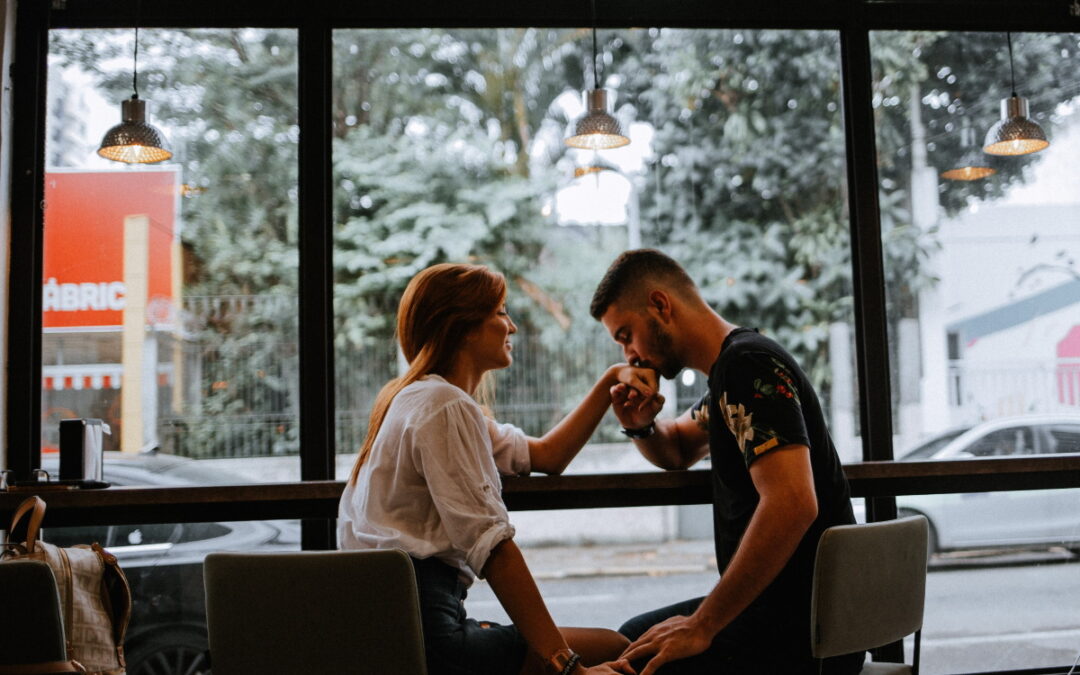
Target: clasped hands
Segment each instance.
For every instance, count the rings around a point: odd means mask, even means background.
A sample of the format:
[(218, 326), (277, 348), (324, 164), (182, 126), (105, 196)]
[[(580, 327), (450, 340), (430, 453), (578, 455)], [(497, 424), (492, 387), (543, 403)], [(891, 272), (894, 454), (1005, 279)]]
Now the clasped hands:
[(618, 383), (610, 388), (612, 408), (621, 425), (626, 428), (635, 429), (644, 427), (651, 423), (663, 407), (665, 399), (659, 392), (659, 377), (655, 370), (626, 364), (615, 366)]

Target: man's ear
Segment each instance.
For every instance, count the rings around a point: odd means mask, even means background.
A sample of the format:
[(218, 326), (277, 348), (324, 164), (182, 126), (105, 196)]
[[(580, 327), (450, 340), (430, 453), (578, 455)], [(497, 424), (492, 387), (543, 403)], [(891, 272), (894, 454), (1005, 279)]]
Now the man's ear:
[(670, 294), (663, 290), (655, 289), (649, 293), (647, 306), (649, 311), (655, 315), (661, 322), (667, 324), (672, 320), (673, 311), (672, 300)]

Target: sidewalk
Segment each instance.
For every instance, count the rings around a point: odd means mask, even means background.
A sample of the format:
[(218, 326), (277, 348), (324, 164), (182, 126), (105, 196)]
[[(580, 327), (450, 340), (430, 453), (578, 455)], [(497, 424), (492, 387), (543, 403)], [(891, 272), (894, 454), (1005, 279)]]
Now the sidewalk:
[[(607, 544), (564, 546), (526, 546), (522, 550), (535, 579), (562, 579), (607, 576), (661, 576), (690, 573), (717, 572), (712, 539), (676, 540), (655, 544)], [(1076, 562), (1080, 555), (1061, 547), (1029, 549), (996, 549), (957, 551), (933, 555), (928, 562), (929, 571), (945, 571), (978, 568), (1002, 568), (1007, 567), (1058, 564)]]
[(656, 544), (618, 544), (563, 546), (540, 546), (523, 548), (523, 553), (535, 579), (558, 579), (603, 576), (658, 576), (717, 571), (712, 539), (706, 540), (677, 540)]

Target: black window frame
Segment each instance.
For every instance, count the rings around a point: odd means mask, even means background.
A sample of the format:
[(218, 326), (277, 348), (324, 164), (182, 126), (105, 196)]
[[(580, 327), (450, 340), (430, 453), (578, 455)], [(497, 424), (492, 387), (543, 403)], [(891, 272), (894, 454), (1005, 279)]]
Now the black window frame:
[[(46, 79), (49, 29), (131, 27), (137, 13), (142, 27), (272, 27), (298, 30), (299, 119), (300, 269), (299, 298), (301, 481), (334, 480), (334, 407), (331, 134), (330, 121), (333, 30), (340, 28), (587, 26), (593, 22), (588, 3), (557, 0), (546, 3), (502, 3), (489, 0), (463, 0), (455, 3), (415, 0), (401, 5), (320, 0), (235, 0), (226, 4), (202, 0), (76, 0), (22, 0), (17, 5), (13, 83), (11, 226), (11, 264), (8, 289), (7, 462), (18, 478), (25, 478), (40, 461), (42, 254)], [(669, 3), (644, 0), (596, 1), (596, 24), (614, 28), (648, 25), (705, 28), (831, 29), (839, 34), (852, 255), (860, 419), (864, 461), (893, 460), (884, 275), (871, 86), (870, 32), (882, 30), (923, 30), (1080, 32), (1080, 16), (1072, 15), (1070, 0), (1037, 0), (1022, 4), (1001, 0), (804, 0), (766, 0), (756, 3), (722, 3), (700, 0)], [(305, 519), (304, 548), (332, 548), (334, 539), (332, 519)], [(868, 499), (868, 519), (879, 520), (896, 516), (895, 500), (884, 495)]]

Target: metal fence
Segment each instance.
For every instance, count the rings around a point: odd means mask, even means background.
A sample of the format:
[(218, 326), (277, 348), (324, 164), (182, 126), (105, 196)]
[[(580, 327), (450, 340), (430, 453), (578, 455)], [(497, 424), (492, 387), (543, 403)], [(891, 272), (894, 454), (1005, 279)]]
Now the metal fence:
[(1060, 358), (1041, 360), (1032, 359), (997, 362), (951, 361), (948, 368), (949, 400), (955, 424), (971, 423), (1000, 417), (1042, 413), (1080, 413), (1080, 358)]
[[(569, 412), (610, 364), (619, 360), (619, 352), (608, 336), (598, 328), (583, 344), (547, 343), (538, 336), (523, 337), (519, 334), (515, 339), (513, 366), (495, 373), (493, 414), (501, 421), (513, 423), (532, 435), (541, 435)], [(378, 348), (340, 354), (335, 357), (337, 402), (336, 425), (337, 449), (339, 453), (353, 453), (363, 441), (372, 404), (380, 388), (397, 373), (397, 354), (392, 344)], [(613, 422), (598, 429), (597, 440), (618, 440)]]
[[(262, 324), (276, 316), (295, 315), (294, 300), (277, 298), (269, 305), (255, 297), (192, 298), (184, 302), (189, 336), (158, 355), (172, 374), (158, 398), (158, 445), (166, 452), (189, 457), (260, 457), (299, 453), (298, 376), (299, 368), (297, 343), (278, 329), (255, 326), (250, 332), (236, 331), (239, 315), (260, 314)], [(540, 435), (564, 416), (585, 394), (606, 367), (622, 358), (619, 350), (598, 324), (581, 336), (516, 335), (513, 367), (495, 373), (493, 412), (500, 421), (511, 422), (533, 435)], [(361, 348), (341, 349), (335, 354), (336, 440), (338, 453), (354, 453), (366, 433), (369, 411), (380, 388), (398, 372), (399, 363), (395, 345), (389, 341)], [(596, 440), (618, 440), (617, 427), (611, 419), (599, 429)], [(228, 327), (231, 332), (215, 332), (214, 327)]]
[[(157, 367), (162, 388), (156, 397), (158, 444), (164, 451), (191, 457), (261, 457), (299, 453), (298, 383), (299, 379), (298, 345), (295, 340), (296, 299), (288, 296), (233, 296), (185, 298), (183, 334), (170, 333), (159, 341)], [(620, 351), (598, 324), (583, 330), (542, 334), (523, 330), (515, 336), (514, 365), (495, 374), (494, 415), (501, 421), (511, 422), (532, 435), (542, 435), (572, 409), (608, 365), (621, 359)], [(1080, 413), (1080, 357), (1002, 362), (952, 361), (947, 367), (951, 423), (972, 423), (1001, 416), (1065, 411)], [(369, 412), (379, 389), (399, 372), (399, 361), (395, 345), (389, 339), (361, 348), (339, 349), (335, 355), (336, 443), (338, 453), (354, 453), (366, 433)], [(677, 386), (678, 409), (684, 408), (703, 392), (704, 377), (691, 386)], [(598, 442), (621, 440), (611, 414), (593, 438)]]

